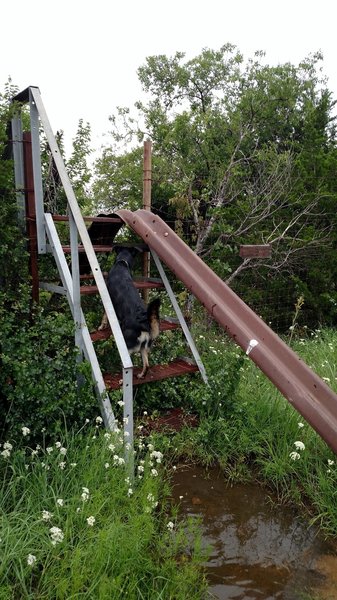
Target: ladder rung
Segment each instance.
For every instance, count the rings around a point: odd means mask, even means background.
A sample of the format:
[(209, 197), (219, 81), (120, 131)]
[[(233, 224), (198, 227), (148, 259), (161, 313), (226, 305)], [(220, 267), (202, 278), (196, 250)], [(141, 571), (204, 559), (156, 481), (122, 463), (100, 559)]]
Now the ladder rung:
[[(93, 245), (95, 252), (111, 252), (113, 247), (112, 243), (109, 245)], [(71, 246), (62, 246), (64, 253), (69, 254), (71, 251)], [(85, 251), (84, 247), (80, 244), (78, 247), (78, 252), (80, 253), (84, 253)]]
[[(83, 216), (84, 221), (91, 222), (112, 223), (123, 223), (122, 219), (116, 216), (117, 217), (99, 217), (87, 216)], [(59, 215), (53, 214), (55, 215), (52, 215), (53, 220), (57, 222), (68, 222), (69, 220), (69, 216), (65, 215)]]
[[(142, 251), (148, 251), (148, 247), (147, 244), (141, 243), (136, 243), (122, 242), (118, 243), (118, 244), (114, 242), (109, 245), (102, 245), (94, 244), (93, 249), (97, 252), (112, 252), (115, 246), (131, 247), (132, 248), (136, 246), (138, 248)], [(64, 253), (69, 254), (71, 251), (71, 246), (67, 245), (62, 246)], [(78, 249), (78, 253), (84, 253), (85, 251), (83, 246), (79, 244)]]
[[(165, 379), (194, 373), (198, 371), (197, 365), (183, 358), (179, 358), (166, 365), (156, 365), (150, 366), (148, 373), (144, 379), (138, 379), (136, 374), (141, 372), (141, 367), (135, 367), (134, 370), (133, 385), (140, 385), (145, 383), (149, 383)], [(106, 386), (110, 389), (117, 389), (121, 388), (121, 382), (122, 374), (105, 374), (104, 379)]]
[[(107, 339), (112, 335), (110, 327), (105, 328), (107, 329), (93, 331), (90, 335), (93, 342), (105, 340)], [(172, 321), (164, 318), (160, 320), (160, 331), (166, 331), (179, 329), (180, 325), (178, 321)]]
[[(133, 280), (134, 286), (138, 289), (162, 289), (164, 286), (161, 280), (151, 279), (146, 280), (139, 280), (141, 281)], [(82, 295), (94, 295), (98, 293), (98, 289), (97, 286), (91, 285), (83, 285), (79, 288)]]

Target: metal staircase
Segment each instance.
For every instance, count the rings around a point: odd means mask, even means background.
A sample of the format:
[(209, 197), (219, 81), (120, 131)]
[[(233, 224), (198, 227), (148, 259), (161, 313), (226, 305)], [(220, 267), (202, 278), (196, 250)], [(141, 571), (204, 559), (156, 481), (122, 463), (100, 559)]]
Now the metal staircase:
[[(207, 382), (205, 370), (175, 296), (156, 252), (149, 247), (161, 279), (142, 279), (134, 282), (137, 288), (165, 288), (176, 314), (176, 321), (167, 319), (161, 322), (161, 329), (165, 331), (180, 326), (190, 349), (194, 360), (178, 359), (170, 364), (152, 366), (143, 381), (134, 377), (137, 371), (133, 366), (113, 307), (97, 257), (96, 252), (111, 252), (114, 236), (125, 223), (120, 216), (100, 217), (83, 217), (80, 210), (57, 143), (53, 133), (37, 87), (29, 87), (13, 98), (18, 108), (16, 115), (12, 122), (12, 133), (17, 201), (20, 219), (27, 232), (29, 247), (34, 300), (38, 299), (39, 288), (67, 297), (75, 326), (75, 343), (91, 366), (93, 381), (106, 429), (115, 430), (117, 425), (108, 394), (108, 389), (122, 389), (124, 405), (124, 428), (129, 442), (126, 454), (128, 461), (132, 466), (133, 448), (133, 386), (161, 379), (200, 371), (203, 380)], [(45, 213), (41, 165), (40, 134), (41, 128), (46, 138), (67, 199), (67, 216)], [(99, 294), (108, 319), (110, 330), (90, 333), (82, 310), (81, 295)], [(120, 357), (122, 373), (116, 376), (102, 373), (94, 346), (97, 340), (107, 338), (112, 332)], [(39, 281), (38, 255), (52, 254), (56, 263), (61, 283)], [(104, 223), (110, 233), (109, 244), (93, 244), (85, 221)], [(60, 222), (68, 223), (70, 243), (62, 246), (56, 225)], [(31, 133), (23, 132), (21, 106), (29, 104)], [(71, 270), (66, 256), (70, 255)], [(86, 269), (83, 275), (83, 256)]]

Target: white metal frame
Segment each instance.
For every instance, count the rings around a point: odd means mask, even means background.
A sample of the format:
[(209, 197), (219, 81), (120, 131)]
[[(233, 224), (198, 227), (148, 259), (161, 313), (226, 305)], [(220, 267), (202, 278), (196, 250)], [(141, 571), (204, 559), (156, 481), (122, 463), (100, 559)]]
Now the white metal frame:
[[(126, 454), (126, 458), (130, 471), (133, 472), (133, 365), (113, 306), (101, 270), (64, 164), (62, 156), (51, 127), (37, 87), (31, 87), (18, 96), (29, 102), (32, 143), (32, 156), (35, 200), (38, 254), (52, 252), (59, 271), (63, 287), (45, 283), (40, 283), (41, 288), (66, 295), (75, 323), (75, 343), (90, 363), (96, 391), (98, 397), (105, 426), (110, 430), (115, 430), (117, 425), (97, 358), (81, 307), (78, 250), (79, 237), (84, 248), (121, 358), (123, 371), (123, 395), (124, 407), (123, 417), (125, 438), (128, 442)], [(40, 124), (44, 131), (68, 201), (72, 271), (70, 272), (52, 216), (44, 212), (40, 144)], [(20, 219), (24, 224), (24, 177), (22, 124), (20, 115), (16, 115), (12, 121), (16, 188)]]
[[(93, 247), (58, 146), (43, 105), (39, 89), (35, 87), (30, 87), (17, 96), (18, 101), (29, 103), (30, 109), (33, 173), (35, 200), (38, 254), (52, 252), (62, 281), (62, 286), (40, 282), (40, 288), (66, 295), (75, 324), (75, 344), (90, 363), (96, 391), (98, 397), (105, 426), (112, 431), (117, 429), (117, 423), (110, 402), (102, 374), (81, 306), (78, 244), (80, 239), (87, 257), (121, 358), (123, 375), (123, 417), (126, 463), (131, 476), (133, 471), (133, 365)], [(52, 215), (44, 212), (40, 142), (40, 124), (46, 137), (68, 201), (71, 256), (71, 273), (68, 266)], [(22, 124), (20, 115), (16, 115), (12, 121), (16, 189), (20, 220), (24, 225), (24, 173)], [(176, 299), (157, 254), (152, 250), (152, 255), (181, 326), (203, 379), (207, 384), (207, 378), (204, 367)]]

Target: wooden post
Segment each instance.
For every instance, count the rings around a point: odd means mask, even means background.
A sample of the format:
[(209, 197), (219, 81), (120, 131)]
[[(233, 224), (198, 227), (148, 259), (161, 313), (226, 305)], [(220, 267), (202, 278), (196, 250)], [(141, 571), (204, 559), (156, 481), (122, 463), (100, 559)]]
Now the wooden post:
[[(151, 195), (152, 173), (152, 144), (150, 140), (146, 140), (144, 143), (143, 152), (143, 209), (147, 210), (151, 210)], [(148, 252), (144, 252), (143, 259), (143, 274), (147, 279), (150, 275), (150, 256)], [(147, 289), (143, 289), (143, 299), (147, 304), (149, 294)]]

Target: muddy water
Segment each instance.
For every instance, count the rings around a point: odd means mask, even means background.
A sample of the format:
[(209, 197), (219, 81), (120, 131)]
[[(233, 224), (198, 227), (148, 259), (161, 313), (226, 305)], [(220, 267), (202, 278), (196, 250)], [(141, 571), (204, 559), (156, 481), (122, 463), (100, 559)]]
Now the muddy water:
[(333, 578), (327, 571), (337, 574), (337, 560), (332, 551), (331, 545), (323, 541), (314, 529), (309, 527), (307, 523), (288, 509), (275, 507), (262, 488), (255, 485), (242, 485), (228, 486), (222, 474), (218, 471), (206, 471), (201, 468), (180, 466), (174, 476), (174, 501), (180, 505), (180, 514), (202, 517), (203, 544), (209, 548), (209, 557), (204, 566), (209, 583), (209, 597), (221, 600), (303, 600), (305, 594), (312, 593), (311, 597), (337, 600), (337, 577)]

